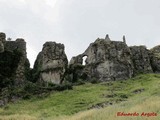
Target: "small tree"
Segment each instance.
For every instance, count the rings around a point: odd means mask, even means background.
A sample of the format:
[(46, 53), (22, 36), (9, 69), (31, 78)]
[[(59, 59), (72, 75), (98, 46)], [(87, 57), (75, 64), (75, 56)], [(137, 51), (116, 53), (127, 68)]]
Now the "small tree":
[(6, 39), (9, 41), (11, 41), (13, 39), (9, 37), (9, 38)]

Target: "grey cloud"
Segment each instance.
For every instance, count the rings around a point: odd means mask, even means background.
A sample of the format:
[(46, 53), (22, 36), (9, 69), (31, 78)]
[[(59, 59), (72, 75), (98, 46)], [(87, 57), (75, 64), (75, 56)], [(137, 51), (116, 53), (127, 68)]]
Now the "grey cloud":
[[(0, 25), (1, 31), (7, 32), (8, 36), (15, 38), (18, 37), (24, 37), (28, 43), (29, 46), (38, 53), (41, 49), (44, 42), (49, 40), (64, 43), (66, 47), (66, 52), (69, 59), (73, 56), (83, 52), (88, 46), (92, 42), (98, 37), (104, 37), (106, 33), (110, 34), (111, 39), (118, 40), (122, 40), (122, 35), (125, 34), (126, 35), (127, 43), (130, 45), (137, 45), (144, 44), (150, 48), (158, 44), (160, 37), (159, 33), (160, 29), (160, 13), (159, 15), (160, 7), (160, 1), (158, 0), (100, 0), (57, 0), (56, 5), (52, 7), (46, 4), (45, 0), (25, 0), (25, 3), (21, 3), (20, 0), (0, 0)], [(36, 57), (31, 55), (33, 53), (29, 53), (28, 52), (29, 56)], [(30, 58), (32, 63), (33, 65), (33, 58)]]

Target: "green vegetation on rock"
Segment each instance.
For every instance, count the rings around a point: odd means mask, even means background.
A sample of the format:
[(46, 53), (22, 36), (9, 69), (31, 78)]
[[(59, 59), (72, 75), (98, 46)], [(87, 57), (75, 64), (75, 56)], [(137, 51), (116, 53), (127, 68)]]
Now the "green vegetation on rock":
[(22, 55), (22, 53), (20, 51), (16, 50), (12, 51), (5, 51), (2, 53), (0, 53), (0, 87), (1, 89), (5, 87), (7, 87), (11, 85), (13, 85), (15, 72), (17, 68), (19, 62)]

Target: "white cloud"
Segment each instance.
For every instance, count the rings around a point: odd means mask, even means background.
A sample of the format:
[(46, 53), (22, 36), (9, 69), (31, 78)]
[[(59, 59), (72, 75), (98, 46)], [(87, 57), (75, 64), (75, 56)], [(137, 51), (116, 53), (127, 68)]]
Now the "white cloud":
[(52, 6), (50, 7), (55, 7), (56, 4), (58, 0), (45, 0), (47, 5)]

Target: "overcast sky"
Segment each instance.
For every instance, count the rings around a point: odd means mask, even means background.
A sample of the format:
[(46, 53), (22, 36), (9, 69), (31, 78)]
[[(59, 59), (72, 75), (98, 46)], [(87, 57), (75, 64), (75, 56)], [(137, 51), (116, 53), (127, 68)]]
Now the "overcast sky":
[(25, 39), (27, 43), (27, 55), (30, 60), (32, 66), (37, 55), (41, 50), (43, 45), (46, 41), (55, 41), (58, 43), (63, 43), (65, 46), (65, 50), (69, 60), (73, 56), (77, 55), (85, 51), (91, 42), (93, 42), (98, 38), (104, 38), (106, 34), (109, 34), (111, 39), (116, 40), (122, 40), (122, 36), (126, 34), (126, 40), (128, 45), (145, 45), (150, 48), (156, 45), (160, 44), (160, 0), (0, 0), (0, 31), (5, 32), (8, 38), (9, 36), (14, 40), (19, 37)]

